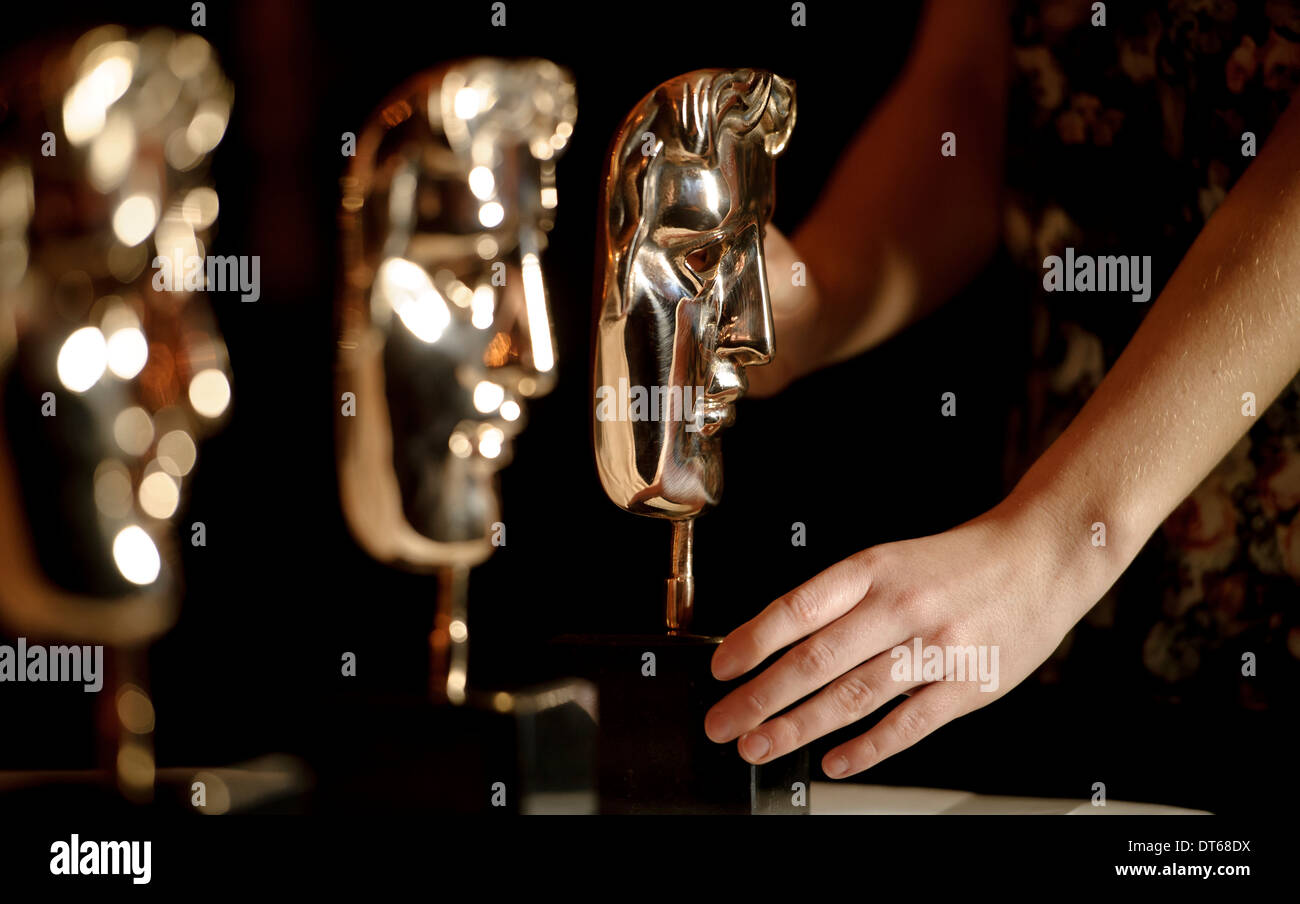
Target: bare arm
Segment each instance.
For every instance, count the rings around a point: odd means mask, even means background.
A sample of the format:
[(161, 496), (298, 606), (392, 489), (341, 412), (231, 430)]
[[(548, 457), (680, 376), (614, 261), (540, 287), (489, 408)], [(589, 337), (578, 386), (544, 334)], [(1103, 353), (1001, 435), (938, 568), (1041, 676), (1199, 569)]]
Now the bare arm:
[(1012, 495), (1012, 501), (1031, 499), (1056, 513), (1067, 535), (1077, 534), (1081, 520), (1105, 522), (1112, 559), (1107, 570), (1107, 583), (1115, 579), (1165, 517), (1189, 494), (1256, 421), (1242, 413), (1244, 392), (1253, 393), (1261, 413), (1300, 369), (1300, 102), (1293, 101), (1276, 126), (1270, 140), (1201, 232), (1121, 356), (1069, 428), (1033, 466)]
[[(740, 754), (752, 762), (766, 762), (872, 713), (904, 692), (911, 695), (865, 733), (830, 750), (822, 764), (832, 778), (854, 774), (911, 745), (949, 721), (995, 700), (1033, 671), (1124, 570), (1153, 531), (1255, 422), (1242, 412), (1242, 394), (1254, 393), (1261, 412), (1300, 368), (1300, 102), (1292, 101), (1265, 148), (1202, 231), (1130, 343), (1081, 412), (1003, 503), (984, 515), (937, 535), (871, 547), (837, 564), (782, 597), (726, 637), (713, 658), (714, 674), (725, 680), (746, 673), (784, 646), (794, 645), (776, 664), (746, 681), (709, 711), (705, 731), (718, 743), (739, 739)], [(991, 669), (978, 683), (967, 678), (934, 681), (894, 667), (893, 648), (913, 640), (986, 652)], [(1093, 547), (1091, 527), (1098, 520), (1107, 526), (1107, 546)], [(783, 716), (775, 713), (804, 697), (808, 698)]]
[[(999, 199), (1010, 45), (1004, 5), (951, 0), (931, 0), (925, 11), (911, 58), (894, 86), (840, 160), (813, 211), (789, 241), (769, 227), (766, 248), (778, 346), (773, 364), (749, 372), (754, 394), (770, 394), (803, 374), (870, 349), (950, 297), (977, 273), (997, 246), (1000, 227)], [(807, 286), (791, 286), (791, 263), (804, 262), (810, 278)], [(956, 156), (940, 156), (942, 134), (956, 135)]]

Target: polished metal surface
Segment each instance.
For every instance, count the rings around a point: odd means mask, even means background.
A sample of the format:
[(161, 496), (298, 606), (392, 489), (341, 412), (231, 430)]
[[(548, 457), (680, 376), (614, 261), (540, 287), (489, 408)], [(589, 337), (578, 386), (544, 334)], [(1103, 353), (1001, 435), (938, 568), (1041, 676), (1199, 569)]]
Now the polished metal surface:
[(493, 525), (500, 519), (495, 476), (511, 457), (511, 440), (524, 425), (526, 399), (546, 393), (554, 384), (556, 358), (540, 260), (557, 206), (555, 166), (573, 131), (577, 100), (571, 76), (551, 62), (471, 59), (426, 72), (402, 86), (366, 123), (343, 185), (342, 222), (344, 278), (339, 301), (341, 325), (336, 383), (340, 399), (355, 398), (355, 415), (338, 418), (339, 491), (350, 530), (361, 545), (379, 561), (419, 571), (473, 566), (490, 556)]
[(670, 576), (667, 580), (665, 615), (666, 626), (670, 632), (687, 631), (692, 620), (694, 608), (693, 540), (694, 518), (672, 520), (672, 554)]
[(509, 61), (481, 58), (456, 62), (419, 75), (399, 88), (366, 123), (342, 188), (341, 224), (344, 272), (339, 302), (341, 326), (336, 380), (341, 403), (350, 396), (356, 409), (338, 420), (338, 478), (345, 517), (355, 538), (374, 558), (397, 567), (439, 573), (440, 589), (431, 643), (431, 696), (456, 706), (468, 701), (468, 569), (489, 557), (500, 508), (495, 474), (511, 459), (511, 441), (525, 423), (524, 401), (548, 392), (554, 386), (556, 358), (540, 260), (557, 206), (556, 161), (568, 144), (576, 116), (576, 92), (567, 72), (546, 60)]
[(14, 635), (107, 645), (105, 691), (97, 697), (101, 748), (124, 796), (140, 803), (152, 798), (155, 774), (152, 739), (155, 715), (149, 693), (144, 645), (172, 626), (180, 593), (178, 544), (191, 541), (191, 528), (174, 523), (196, 465), (199, 441), (227, 417), (232, 389), (226, 349), (205, 299), (206, 247), (213, 233), (220, 202), (208, 178), (208, 163), (228, 124), (234, 93), (206, 40), (161, 29), (138, 33), (103, 26), (68, 44), (32, 45), (0, 66), (0, 620)]
[(467, 698), (468, 664), (468, 590), (469, 568), (465, 566), (446, 566), (439, 569), (440, 584), (438, 602), (433, 629), (430, 634), (430, 696), (434, 701), (461, 705)]
[(754, 70), (700, 70), (666, 81), (641, 101), (622, 122), (605, 169), (597, 279), (600, 298), (594, 366), (595, 399), (594, 436), (598, 474), (608, 496), (626, 511), (675, 521), (673, 569), (668, 585), (667, 621), (670, 630), (685, 630), (693, 605), (690, 528), (675, 523), (692, 519), (718, 503), (722, 487), (720, 431), (734, 421), (734, 404), (746, 391), (745, 368), (767, 364), (775, 353), (773, 322), (763, 255), (764, 228), (773, 208), (775, 158), (784, 150), (795, 122), (794, 85), (772, 73)]
[(208, 176), (208, 162), (228, 123), (234, 93), (206, 40), (161, 29), (137, 34), (108, 26), (87, 33), (74, 43), (34, 46), (6, 60), (0, 82), (0, 599), (0, 619), (14, 632), (81, 642), (137, 645), (165, 631), (174, 619), (179, 580), (176, 545), (190, 540), (190, 529), (173, 523), (195, 467), (198, 441), (225, 418), (232, 394), (227, 353), (198, 282), (160, 282), (159, 260), (201, 266), (220, 206)]

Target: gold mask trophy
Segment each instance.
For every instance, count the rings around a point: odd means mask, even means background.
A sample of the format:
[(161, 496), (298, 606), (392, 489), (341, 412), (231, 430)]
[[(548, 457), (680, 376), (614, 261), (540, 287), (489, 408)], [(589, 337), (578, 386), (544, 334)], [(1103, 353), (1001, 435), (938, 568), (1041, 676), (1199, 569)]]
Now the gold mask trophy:
[[(720, 432), (734, 420), (734, 403), (746, 390), (745, 367), (766, 365), (774, 354), (773, 320), (763, 257), (763, 232), (773, 207), (775, 158), (785, 149), (795, 122), (794, 85), (768, 71), (719, 69), (692, 72), (664, 82), (624, 118), (605, 168), (599, 231), (594, 429), (597, 470), (608, 497), (626, 511), (672, 522), (672, 570), (666, 586), (665, 635), (595, 639), (596, 672), (603, 700), (617, 699), (629, 717), (623, 725), (609, 704), (602, 711), (601, 807), (610, 811), (807, 812), (794, 785), (809, 782), (806, 750), (758, 768), (742, 762), (733, 749), (709, 745), (702, 732), (704, 710), (722, 695), (722, 685), (711, 678), (708, 662), (720, 638), (689, 633), (694, 609), (693, 520), (719, 502), (722, 483)], [(654, 661), (653, 677), (646, 677), (645, 664)]]
[(66, 44), (36, 46), (9, 61), (0, 92), (0, 622), (23, 641), (108, 646), (107, 677), (98, 697), (101, 753), (120, 792), (134, 803), (153, 799), (156, 774), (152, 740), (154, 713), (144, 669), (146, 645), (174, 624), (181, 584), (176, 544), (190, 540), (190, 530), (173, 523), (195, 466), (198, 440), (223, 422), (232, 390), (226, 350), (201, 291), (159, 281), (158, 259), (201, 264), (219, 206), (206, 166), (229, 121), (233, 92), (205, 39), (158, 29), (131, 35), (118, 27), (102, 27)]
[[(340, 407), (337, 435), (339, 491), (346, 520), (356, 541), (375, 559), (399, 568), (438, 575), (440, 592), (430, 643), (430, 691), (440, 723), (463, 738), (476, 732), (487, 739), (481, 756), (516, 755), (518, 789), (505, 789), (508, 805), (534, 812), (542, 790), (536, 777), (538, 754), (522, 742), (546, 746), (536, 737), (576, 714), (589, 725), (595, 709), (594, 689), (584, 682), (566, 682), (519, 693), (478, 691), (468, 683), (468, 571), (489, 557), (501, 530), (496, 474), (511, 458), (511, 441), (525, 423), (525, 401), (552, 389), (557, 364), (540, 260), (557, 207), (556, 162), (570, 140), (576, 115), (576, 92), (570, 75), (550, 61), (477, 58), (438, 67), (405, 83), (367, 122), (343, 184), (340, 219), (343, 250), (337, 385)], [(428, 802), (437, 808), (487, 809), (493, 776), (458, 764), (443, 764), (441, 771), (457, 771), (468, 797), (431, 793)], [(419, 795), (407, 795), (393, 805), (418, 806)], [(575, 762), (584, 757), (578, 748), (568, 751)], [(590, 807), (581, 798), (569, 808)]]

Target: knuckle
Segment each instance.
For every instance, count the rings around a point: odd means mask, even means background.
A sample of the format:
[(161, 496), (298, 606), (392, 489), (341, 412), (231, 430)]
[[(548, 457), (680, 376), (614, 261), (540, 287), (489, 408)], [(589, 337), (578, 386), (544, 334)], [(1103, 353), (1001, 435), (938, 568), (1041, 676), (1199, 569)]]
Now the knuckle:
[(766, 710), (766, 702), (762, 695), (756, 692), (751, 690), (743, 698), (746, 706), (754, 717), (762, 718), (765, 714)]
[(861, 737), (855, 746), (852, 758), (858, 768), (866, 768), (879, 760), (879, 750), (872, 736), (868, 734)]
[(786, 610), (795, 624), (807, 627), (816, 625), (819, 617), (820, 606), (812, 593), (804, 587), (799, 587), (786, 596), (784, 603)]
[(834, 651), (823, 641), (815, 639), (806, 642), (798, 647), (794, 652), (794, 665), (803, 674), (809, 676), (817, 676), (823, 674), (833, 666), (835, 659)]
[(925, 735), (928, 721), (924, 715), (913, 706), (906, 706), (898, 711), (897, 719), (894, 726), (896, 734), (904, 746), (910, 745)]
[(946, 648), (959, 646), (958, 639), (956, 632), (950, 625), (944, 624), (928, 632), (928, 642), (935, 645)]
[(918, 588), (910, 586), (906, 586), (896, 590), (893, 595), (891, 606), (895, 615), (905, 618), (912, 618), (924, 611), (925, 603), (922, 592)]
[(770, 723), (771, 730), (781, 741), (780, 747), (792, 749), (800, 746), (804, 743), (806, 732), (806, 727), (800, 717), (791, 712)]
[(850, 675), (841, 680), (837, 689), (837, 695), (840, 708), (844, 714), (856, 719), (867, 712), (872, 706), (875, 694), (871, 687), (860, 678)]
[(851, 560), (864, 576), (871, 576), (881, 569), (883, 562), (883, 555), (880, 547), (870, 547), (850, 556)]

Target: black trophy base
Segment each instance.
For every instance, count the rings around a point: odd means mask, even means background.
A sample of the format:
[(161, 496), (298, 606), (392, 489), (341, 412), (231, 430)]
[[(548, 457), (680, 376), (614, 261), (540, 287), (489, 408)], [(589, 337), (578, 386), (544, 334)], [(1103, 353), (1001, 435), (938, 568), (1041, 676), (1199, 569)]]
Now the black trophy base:
[(565, 673), (579, 675), (597, 685), (600, 703), (597, 746), (599, 811), (604, 814), (805, 814), (810, 812), (810, 768), (806, 747), (758, 767), (740, 758), (735, 743), (715, 744), (704, 735), (704, 718), (709, 708), (740, 682), (720, 682), (711, 675), (710, 662), (721, 637), (665, 635), (566, 635), (553, 640), (552, 649)]
[(472, 693), (464, 704), (433, 703), (425, 699), (356, 700), (335, 711), (336, 719), (330, 737), (322, 740), (331, 749), (322, 759), (312, 810), (327, 814), (412, 812), (470, 814), (557, 814), (594, 812), (595, 705), (593, 688), (583, 681), (565, 681), (517, 692)]

